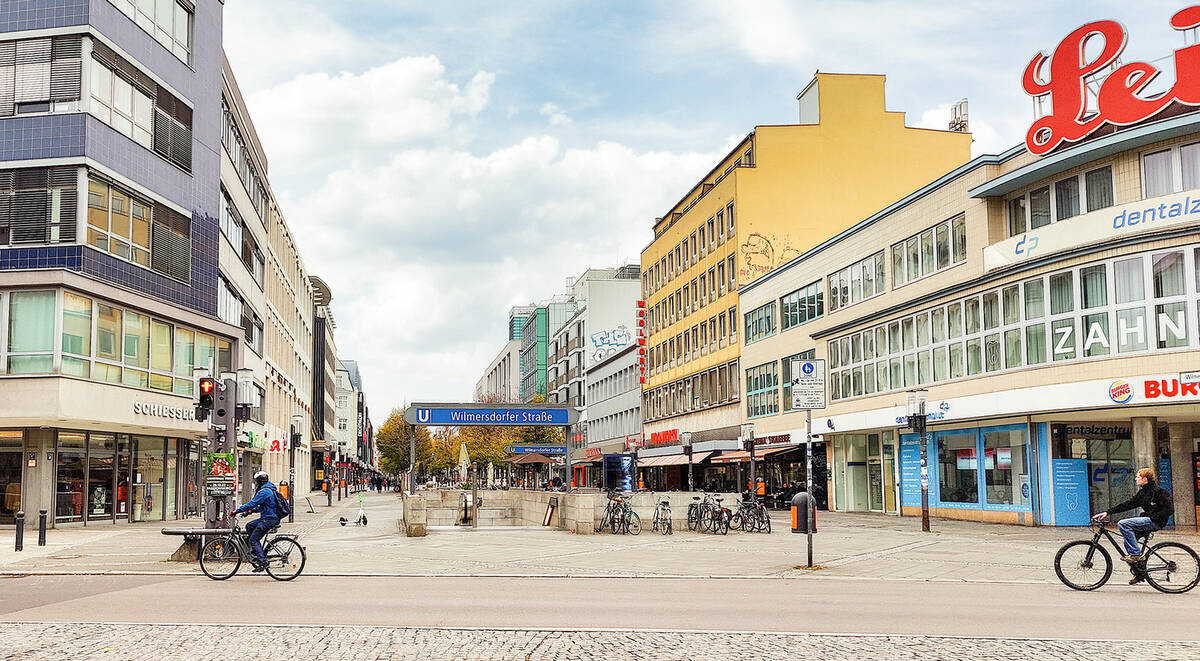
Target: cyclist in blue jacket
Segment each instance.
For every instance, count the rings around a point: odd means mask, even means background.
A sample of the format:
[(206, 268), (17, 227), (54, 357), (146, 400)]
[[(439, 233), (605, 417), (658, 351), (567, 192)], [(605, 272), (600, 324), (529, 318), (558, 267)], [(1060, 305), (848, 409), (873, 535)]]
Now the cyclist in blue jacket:
[(279, 525), (280, 521), (276, 508), (275, 495), (277, 488), (269, 479), (268, 474), (264, 471), (259, 471), (253, 477), (257, 492), (251, 500), (234, 510), (234, 515), (255, 512), (260, 514), (259, 519), (247, 523), (245, 528), (249, 536), (249, 540), (253, 553), (253, 572), (260, 572), (265, 571), (267, 562), (264, 550), (261, 544), (262, 539), (270, 529)]

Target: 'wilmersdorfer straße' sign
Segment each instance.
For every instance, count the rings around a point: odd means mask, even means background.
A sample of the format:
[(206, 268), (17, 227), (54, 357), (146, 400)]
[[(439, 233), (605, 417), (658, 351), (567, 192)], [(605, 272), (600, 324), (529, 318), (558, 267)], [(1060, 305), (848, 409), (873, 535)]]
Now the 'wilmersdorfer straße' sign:
[(406, 408), (404, 418), (407, 424), (436, 426), (567, 426), (575, 424), (579, 417), (579, 411), (572, 407), (541, 404), (527, 405), (507, 404), (503, 405), (471, 403), (415, 403)]

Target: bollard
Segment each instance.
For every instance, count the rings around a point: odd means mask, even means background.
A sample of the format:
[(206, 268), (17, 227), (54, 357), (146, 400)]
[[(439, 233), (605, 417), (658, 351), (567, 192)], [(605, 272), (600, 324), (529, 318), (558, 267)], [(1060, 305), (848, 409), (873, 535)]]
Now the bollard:
[(38, 546), (43, 548), (46, 544), (47, 510), (42, 508), (39, 512), (38, 537)]
[(327, 507), (332, 507), (332, 485), (330, 481), (326, 479), (325, 484), (325, 490), (327, 497)]
[(15, 522), (15, 551), (19, 552), (23, 551), (24, 514), (23, 510), (17, 512)]

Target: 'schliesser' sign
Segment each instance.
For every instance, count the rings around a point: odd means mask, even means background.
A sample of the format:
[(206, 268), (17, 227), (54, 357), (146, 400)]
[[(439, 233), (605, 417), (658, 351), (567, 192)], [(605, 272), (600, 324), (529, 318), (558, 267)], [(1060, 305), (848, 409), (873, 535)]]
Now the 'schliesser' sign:
[(1026, 232), (984, 248), (984, 270), (988, 271), (1083, 245), (1177, 225), (1200, 222), (1200, 198), (1192, 191), (1187, 193), (1177, 193), (1106, 208), (1080, 215)]
[[(1154, 65), (1144, 62), (1121, 63), (1119, 58), (1127, 42), (1127, 32), (1121, 24), (1111, 20), (1102, 20), (1086, 24), (1067, 35), (1056, 48), (1052, 56), (1039, 52), (1027, 65), (1022, 80), (1024, 91), (1035, 98), (1049, 96), (1052, 112), (1035, 120), (1027, 132), (1026, 146), (1035, 155), (1045, 155), (1065, 143), (1078, 142), (1105, 125), (1125, 126), (1150, 118), (1174, 102), (1190, 105), (1200, 105), (1200, 43), (1174, 51), (1175, 85), (1165, 93), (1149, 98), (1140, 97), (1160, 72)], [(1175, 30), (1186, 31), (1200, 26), (1200, 6), (1192, 6), (1175, 13), (1169, 21)], [(1094, 112), (1089, 106), (1087, 82), (1115, 66), (1103, 81), (1096, 96)], [(1098, 36), (1105, 42), (1098, 51), (1088, 43)]]

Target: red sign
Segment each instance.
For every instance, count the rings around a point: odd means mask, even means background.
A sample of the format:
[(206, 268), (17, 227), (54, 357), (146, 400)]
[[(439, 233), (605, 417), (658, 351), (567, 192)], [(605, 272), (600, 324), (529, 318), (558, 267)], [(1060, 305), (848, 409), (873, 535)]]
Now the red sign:
[(585, 452), (585, 456), (589, 458), (593, 458), (602, 456), (601, 448), (586, 448)]
[(635, 436), (626, 436), (624, 443), (625, 449), (628, 450), (635, 449), (642, 446), (644, 444), (642, 438)]
[(1194, 383), (1180, 383), (1178, 379), (1171, 379), (1167, 380), (1144, 380), (1144, 390), (1146, 399), (1183, 397), (1181, 396), (1200, 396), (1200, 384)]
[[(1051, 57), (1040, 51), (1027, 65), (1023, 77), (1024, 91), (1034, 97), (1050, 96), (1052, 112), (1036, 120), (1027, 131), (1026, 144), (1032, 154), (1043, 155), (1066, 143), (1079, 141), (1105, 125), (1125, 126), (1150, 118), (1174, 101), (1188, 105), (1200, 105), (1200, 43), (1174, 51), (1176, 82), (1170, 90), (1151, 99), (1140, 96), (1161, 71), (1153, 65), (1145, 62), (1120, 63), (1120, 56), (1127, 42), (1127, 33), (1122, 25), (1111, 19), (1086, 24), (1069, 34), (1057, 47)], [(1183, 9), (1172, 16), (1170, 23), (1175, 30), (1186, 31), (1200, 26), (1200, 5)], [(1118, 65), (1104, 80), (1097, 94), (1094, 113), (1088, 109), (1087, 81), (1109, 68)], [(1085, 50), (1094, 37), (1102, 38), (1104, 46), (1091, 58), (1087, 57)], [(1042, 70), (1048, 62), (1048, 77), (1043, 81)]]
[(678, 429), (673, 429), (660, 432), (652, 432), (647, 446), (663, 445), (669, 445), (678, 441)]

